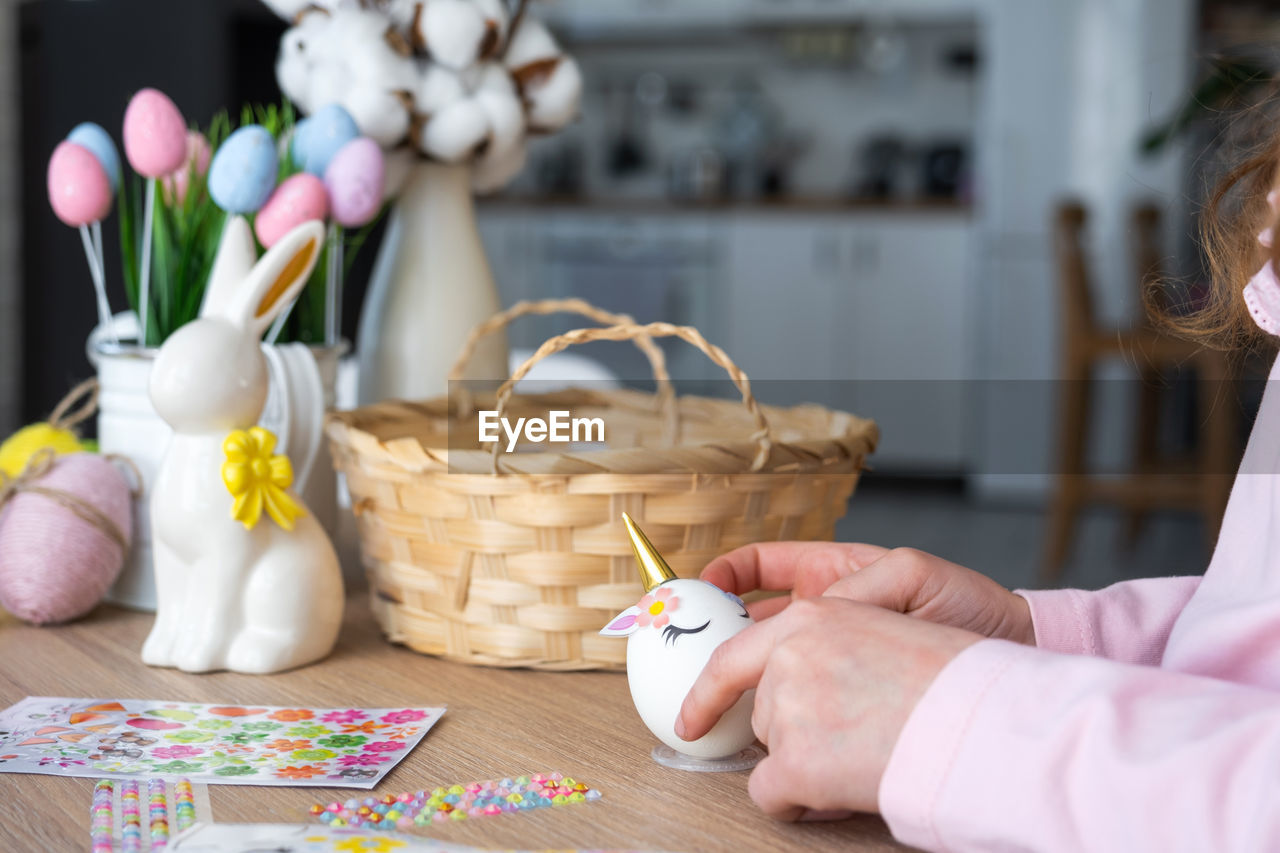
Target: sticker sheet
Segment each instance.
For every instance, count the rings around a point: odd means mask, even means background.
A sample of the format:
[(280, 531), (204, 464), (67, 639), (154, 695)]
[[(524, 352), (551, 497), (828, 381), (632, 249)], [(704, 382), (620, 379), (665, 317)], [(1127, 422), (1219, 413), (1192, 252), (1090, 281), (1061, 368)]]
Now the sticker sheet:
[(295, 707), (215, 705), (146, 700), (28, 697), (0, 713), (0, 773), (32, 773), (85, 777), (184, 777), (208, 784), (230, 784), (373, 788), (425, 735), (444, 713), (445, 708), (346, 708), (326, 709)]
[[(198, 824), (172, 841), (167, 849), (170, 853), (283, 853), (483, 853), (484, 849), (418, 836), (390, 833), (368, 833), (360, 830), (280, 824)], [(543, 853), (624, 853), (624, 851), (590, 851), (562, 850)], [(509, 853), (531, 853), (531, 851), (509, 851)]]

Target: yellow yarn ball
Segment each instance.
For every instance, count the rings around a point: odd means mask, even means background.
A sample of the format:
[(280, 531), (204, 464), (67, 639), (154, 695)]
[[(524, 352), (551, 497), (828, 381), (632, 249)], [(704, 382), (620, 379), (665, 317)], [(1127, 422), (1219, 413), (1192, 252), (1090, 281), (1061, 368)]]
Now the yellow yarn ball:
[(0, 444), (0, 471), (11, 477), (17, 476), (24, 469), (31, 457), (44, 447), (52, 448), (57, 455), (64, 455), (80, 452), (84, 450), (78, 437), (69, 430), (53, 428), (50, 424), (41, 422), (24, 427)]

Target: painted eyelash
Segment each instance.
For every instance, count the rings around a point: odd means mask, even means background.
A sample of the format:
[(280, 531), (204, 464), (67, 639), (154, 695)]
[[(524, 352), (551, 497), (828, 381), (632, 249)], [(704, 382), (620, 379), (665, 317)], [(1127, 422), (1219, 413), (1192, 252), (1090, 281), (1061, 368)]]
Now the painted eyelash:
[(680, 628), (672, 624), (668, 624), (663, 630), (664, 643), (674, 644), (680, 635), (699, 633), (709, 627), (710, 620), (696, 628), (686, 629)]

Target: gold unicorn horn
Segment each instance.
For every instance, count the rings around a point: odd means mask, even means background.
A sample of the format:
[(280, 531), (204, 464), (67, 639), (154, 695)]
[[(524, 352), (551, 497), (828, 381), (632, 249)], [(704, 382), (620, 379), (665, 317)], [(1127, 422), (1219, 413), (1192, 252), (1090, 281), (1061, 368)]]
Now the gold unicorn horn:
[(627, 528), (639, 572), (646, 592), (651, 591), (665, 581), (674, 580), (678, 577), (627, 513), (623, 511), (622, 516)]

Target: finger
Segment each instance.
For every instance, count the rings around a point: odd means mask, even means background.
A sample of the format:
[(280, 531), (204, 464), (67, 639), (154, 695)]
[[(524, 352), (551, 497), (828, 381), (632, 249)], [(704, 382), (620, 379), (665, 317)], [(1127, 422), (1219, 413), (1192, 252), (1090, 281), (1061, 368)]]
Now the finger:
[(823, 596), (844, 598), (899, 612), (907, 612), (917, 595), (922, 578), (903, 560), (890, 554), (873, 562), (860, 571), (837, 580), (823, 592)]
[(783, 595), (747, 603), (748, 612), (754, 621), (761, 621), (782, 612), (792, 601), (791, 596)]
[(701, 578), (725, 590), (739, 595), (756, 590), (795, 590), (802, 595), (817, 595), (839, 579), (879, 559), (888, 549), (860, 543), (802, 542), (770, 542), (744, 546), (712, 560), (701, 573)]
[(790, 821), (798, 820), (806, 810), (793, 801), (794, 787), (786, 776), (782, 764), (772, 755), (764, 758), (756, 766), (748, 779), (748, 793), (751, 798), (763, 812), (779, 820)]
[(750, 626), (726, 641), (716, 649), (687, 695), (675, 723), (675, 733), (684, 740), (695, 740), (710, 730), (724, 713), (747, 691), (758, 684), (770, 655), (778, 642), (794, 629), (793, 620), (770, 619)]

